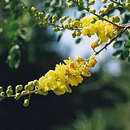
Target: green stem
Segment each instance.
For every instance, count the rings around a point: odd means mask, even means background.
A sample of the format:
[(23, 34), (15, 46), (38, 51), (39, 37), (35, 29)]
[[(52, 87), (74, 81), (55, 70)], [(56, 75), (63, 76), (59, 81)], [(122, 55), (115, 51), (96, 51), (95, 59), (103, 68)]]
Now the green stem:
[[(34, 89), (36, 90), (30, 91), (20, 95), (21, 97), (26, 95), (30, 95), (39, 91), (39, 89)], [(16, 97), (15, 93), (14, 95), (6, 96), (2, 96), (0, 97), (7, 98), (12, 98)]]

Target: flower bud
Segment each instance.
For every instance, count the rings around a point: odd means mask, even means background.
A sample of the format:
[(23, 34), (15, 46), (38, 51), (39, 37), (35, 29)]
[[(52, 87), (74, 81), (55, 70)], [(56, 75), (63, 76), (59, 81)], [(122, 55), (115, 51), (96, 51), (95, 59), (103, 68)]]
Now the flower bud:
[(121, 19), (117, 16), (113, 16), (112, 19), (113, 22), (119, 22), (120, 20)]
[(114, 3), (114, 7), (117, 8), (118, 6), (118, 4)]
[(112, 3), (108, 5), (108, 9), (111, 10), (114, 6), (114, 4)]
[(7, 89), (6, 92), (7, 96), (9, 96), (13, 94), (13, 90), (9, 89)]
[(66, 16), (63, 16), (63, 17), (59, 19), (59, 21), (61, 24), (66, 20)]
[(109, 0), (102, 0), (103, 3), (105, 3)]
[(52, 23), (55, 24), (56, 22), (56, 15), (52, 16)]
[(29, 87), (29, 85), (25, 85), (24, 88), (25, 90), (29, 90), (30, 85)]
[(89, 60), (89, 65), (90, 67), (94, 67), (97, 62), (94, 58), (95, 58), (95, 56), (91, 56)]
[(29, 105), (29, 99), (25, 99), (23, 105), (25, 106), (23, 107), (28, 107)]
[(28, 82), (27, 86), (26, 84), (24, 88), (26, 89), (24, 90), (30, 91), (34, 89), (34, 85), (32, 80), (31, 82)]
[(67, 18), (67, 22), (70, 23), (72, 22), (72, 19), (71, 18)]
[(1, 92), (0, 94), (1, 96), (5, 96), (5, 92)]
[(36, 11), (36, 8), (35, 7), (31, 7), (31, 11), (34, 11), (32, 12)]
[(90, 9), (89, 12), (91, 13), (95, 13), (97, 11), (93, 9)]
[(10, 90), (12, 90), (12, 86), (10, 84), (7, 89)]
[(49, 20), (47, 19), (51, 16), (50, 15), (49, 13), (45, 15), (44, 19), (47, 20)]
[(76, 36), (76, 32), (73, 32), (72, 35), (73, 38), (77, 37)]
[(34, 86), (38, 86), (39, 84), (38, 80), (34, 80), (33, 82)]
[(89, 0), (88, 5), (93, 5), (95, 2), (95, 0)]
[(73, 0), (66, 0), (66, 2), (71, 2)]
[(79, 32), (78, 30), (76, 33), (76, 36), (80, 36), (81, 34), (80, 30)]
[(68, 8), (72, 8), (73, 7), (73, 3), (72, 2), (68, 2), (67, 4)]
[(65, 24), (64, 27), (66, 29), (68, 29), (69, 26), (67, 25), (69, 24)]
[(21, 95), (25, 95), (23, 94), (27, 93), (25, 90), (21, 92)]
[(22, 85), (17, 85), (15, 89), (16, 93), (19, 91), (20, 91), (24, 88), (23, 87)]
[(53, 29), (56, 33), (57, 31), (58, 33), (59, 29), (58, 27), (54, 27)]
[(94, 49), (95, 49), (98, 45), (99, 47), (98, 42), (94, 42), (91, 44), (91, 48)]
[(3, 92), (3, 87), (0, 86), (0, 93)]
[(74, 27), (79, 27), (80, 26), (80, 22), (78, 20), (74, 20), (76, 21), (72, 21), (74, 22), (72, 23)]
[(16, 93), (15, 99), (17, 100), (20, 99), (21, 95), (20, 93)]

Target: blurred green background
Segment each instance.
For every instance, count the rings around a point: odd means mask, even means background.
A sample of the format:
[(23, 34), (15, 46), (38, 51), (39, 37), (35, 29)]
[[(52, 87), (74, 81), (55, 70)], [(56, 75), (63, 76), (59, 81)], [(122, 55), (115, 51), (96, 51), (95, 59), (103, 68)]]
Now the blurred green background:
[[(115, 58), (113, 58), (111, 53), (111, 55), (103, 60), (93, 72), (92, 77), (84, 79), (84, 82), (77, 87), (73, 88), (73, 92), (70, 94), (66, 94), (62, 96), (57, 96), (51, 92), (46, 96), (41, 96), (33, 95), (31, 99), (31, 104), (27, 109), (22, 106), (23, 102), (23, 98), (16, 102), (14, 99), (6, 99), (0, 102), (0, 129), (3, 130), (130, 130), (130, 64), (126, 60), (122, 60)], [(63, 61), (74, 48), (70, 49), (62, 50), (65, 51), (64, 56), (62, 52), (57, 50), (58, 46), (62, 46), (60, 42), (56, 41), (59, 34), (52, 33), (52, 28), (44, 27), (44, 28), (36, 23), (36, 21), (30, 16), (28, 12), (22, 9), (21, 6), (17, 0), (10, 1), (6, 0), (1, 0), (0, 3), (0, 84), (6, 89), (8, 85), (13, 85), (14, 87), (18, 84), (22, 84), (25, 85), (29, 81), (37, 79), (43, 75), (49, 70), (55, 68), (55, 65)], [(23, 1), (28, 5), (26, 6), (34, 5), (40, 10), (44, 9), (48, 12), (52, 13), (56, 13), (59, 17), (66, 13), (65, 5), (63, 0), (51, 1), (52, 0), (43, 1), (37, 0), (33, 1)], [(127, 23), (130, 19), (129, 15), (125, 11), (118, 7), (117, 12), (122, 18), (122, 23)], [(122, 46), (121, 48), (116, 49), (113, 51), (122, 50)], [(125, 35), (119, 39), (123, 40), (126, 36)], [(67, 42), (71, 42), (74, 44), (74, 40), (72, 40)], [(91, 54), (88, 54), (83, 57), (86, 57)], [(115, 65), (111, 62), (114, 61)], [(110, 11), (108, 15), (112, 13)], [(63, 44), (64, 49), (65, 44)], [(77, 46), (76, 44), (73, 46)], [(110, 70), (114, 70), (111, 72)]]

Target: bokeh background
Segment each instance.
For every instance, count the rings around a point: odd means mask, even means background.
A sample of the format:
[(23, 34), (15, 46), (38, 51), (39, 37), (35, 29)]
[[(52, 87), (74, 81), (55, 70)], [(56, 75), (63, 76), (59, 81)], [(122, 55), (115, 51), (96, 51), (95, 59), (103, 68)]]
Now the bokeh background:
[[(0, 129), (3, 130), (130, 130), (130, 64), (125, 60), (121, 60), (118, 55), (112, 57), (112, 54), (123, 49), (123, 45), (119, 48), (114, 49), (112, 45), (98, 56), (98, 64), (92, 71), (92, 77), (84, 79), (84, 82), (77, 87), (72, 88), (73, 92), (70, 94), (66, 94), (61, 96), (57, 96), (51, 92), (47, 96), (33, 95), (31, 99), (31, 103), (29, 107), (25, 108), (22, 106), (24, 97), (17, 101), (10, 99), (6, 99), (0, 102)], [(13, 85), (14, 88), (18, 84), (27, 84), (27, 82), (37, 79), (46, 73), (49, 69), (54, 69), (56, 64), (64, 61), (62, 60), (70, 56), (73, 58), (80, 56), (85, 58), (90, 56), (93, 53), (89, 46), (91, 42), (97, 38), (96, 35), (90, 39), (86, 37), (82, 39), (80, 43), (76, 43), (76, 39), (71, 38), (71, 32), (66, 31), (62, 34), (53, 32), (51, 27), (43, 27), (37, 24), (27, 12), (22, 10), (18, 1), (1, 0), (0, 3), (0, 85), (6, 89), (8, 85)], [(78, 18), (85, 13), (86, 17), (90, 15), (82, 11), (78, 13), (76, 8), (72, 9), (66, 9), (62, 0), (49, 0), (45, 1), (35, 0), (24, 1), (27, 6), (34, 5), (39, 10), (46, 9), (47, 12), (56, 13), (59, 17), (64, 15)], [(111, 15), (115, 14), (120, 16), (122, 24), (130, 21), (129, 13), (120, 8), (108, 13)], [(16, 45), (19, 45), (20, 49), (18, 52), (18, 58), (15, 62), (18, 67), (17, 69), (13, 68), (12, 61), (8, 58), (11, 54), (11, 48)], [(92, 7), (99, 9), (102, 5), (100, 0)], [(119, 39), (125, 38), (125, 35)]]

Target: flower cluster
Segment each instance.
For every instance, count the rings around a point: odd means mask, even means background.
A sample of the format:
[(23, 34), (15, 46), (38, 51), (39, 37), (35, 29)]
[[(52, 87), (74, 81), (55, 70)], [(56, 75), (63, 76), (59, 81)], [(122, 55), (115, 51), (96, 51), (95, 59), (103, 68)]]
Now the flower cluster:
[(89, 59), (85, 59), (78, 57), (74, 60), (74, 61), (70, 58), (66, 60), (65, 59), (63, 64), (56, 65), (55, 70), (50, 70), (46, 75), (41, 77), (39, 80), (39, 87), (38, 87), (40, 91), (39, 93), (45, 95), (49, 93), (47, 92), (51, 90), (57, 95), (61, 95), (67, 92), (71, 93), (71, 89), (70, 86), (78, 86), (83, 80), (83, 76), (87, 77), (91, 76), (91, 73), (89, 71), (91, 67), (94, 67), (97, 62), (95, 59), (95, 56), (91, 56)]
[[(56, 15), (58, 14), (53, 15), (44, 11), (39, 11), (34, 7), (28, 9), (25, 4), (21, 2), (23, 8), (25, 8), (35, 19), (38, 23), (39, 25), (43, 26), (53, 26), (53, 30), (56, 32), (61, 31), (68, 30), (72, 31), (72, 37), (74, 38), (81, 35), (90, 37), (97, 34), (98, 40), (91, 43), (91, 47), (94, 51), (94, 54), (88, 59), (84, 59), (80, 57), (78, 57), (74, 60), (71, 59), (73, 58), (69, 58), (62, 63), (56, 65), (55, 70), (50, 70), (43, 76), (38, 80), (36, 80), (29, 82), (25, 86), (19, 85), (18, 84), (15, 88), (15, 92), (11, 85), (8, 86), (5, 92), (4, 93), (3, 87), (0, 87), (0, 100), (2, 100), (7, 97), (12, 97), (16, 99), (17, 100), (21, 98), (23, 96), (27, 96), (29, 97), (24, 100), (24, 105), (26, 108), (29, 104), (29, 102), (31, 94), (35, 93), (36, 94), (47, 95), (49, 91), (53, 91), (56, 95), (62, 95), (66, 93), (66, 92), (71, 93), (72, 91), (70, 87), (71, 86), (78, 86), (83, 81), (83, 77), (87, 77), (91, 76), (90, 69), (95, 66), (97, 62), (95, 58), (96, 54), (97, 55), (111, 43), (119, 37), (122, 33), (126, 31), (129, 26), (130, 25), (126, 26), (119, 25), (120, 20), (118, 16), (114, 16), (109, 18), (103, 15), (105, 15), (114, 8), (117, 7), (123, 7), (127, 9), (130, 9), (130, 4), (129, 0), (125, 0), (125, 4), (114, 0), (101, 0), (104, 5), (102, 9), (101, 7), (99, 12), (94, 9), (91, 8), (91, 5), (93, 5), (97, 2), (94, 0), (66, 0), (67, 6), (70, 8), (77, 6), (79, 11), (84, 10), (90, 13), (90, 17), (83, 17), (86, 15), (84, 15), (78, 19), (72, 19), (69, 17), (64, 16), (60, 18)], [(97, 51), (94, 49), (103, 43), (107, 43), (104, 47)], [(129, 52), (127, 51), (127, 55), (129, 55)]]
[[(115, 35), (117, 31), (117, 27), (116, 26), (112, 24), (107, 22), (107, 21), (98, 20), (98, 17), (94, 16), (92, 16), (88, 18), (86, 17), (82, 18), (80, 21), (82, 25), (82, 35), (86, 36), (91, 37), (91, 36), (96, 34), (98, 36), (99, 40), (97, 42), (93, 42), (91, 45), (91, 46), (93, 49), (100, 45), (100, 44), (105, 43), (110, 39), (112, 39)], [(119, 18), (118, 16), (114, 16), (110, 18), (109, 19), (106, 15), (104, 18), (117, 24), (118, 26), (119, 24)]]

